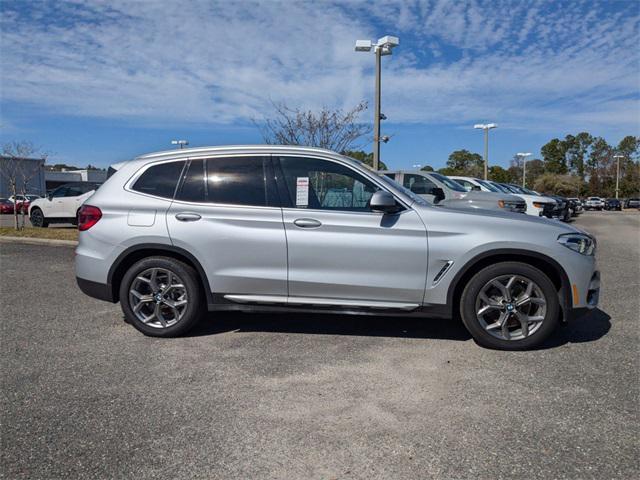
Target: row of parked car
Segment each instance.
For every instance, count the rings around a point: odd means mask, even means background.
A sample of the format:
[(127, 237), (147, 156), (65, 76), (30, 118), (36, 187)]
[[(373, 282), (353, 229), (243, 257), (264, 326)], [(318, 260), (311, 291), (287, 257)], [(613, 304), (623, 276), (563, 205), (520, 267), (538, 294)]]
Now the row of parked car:
[(578, 198), (572, 199), (551, 195), (545, 195), (514, 184), (507, 184), (470, 177), (458, 176), (447, 176), (434, 172), (412, 171), (383, 171), (382, 174), (394, 180), (406, 188), (426, 199), (432, 204), (455, 208), (470, 208), (490, 210), (511, 211), (536, 216), (541, 216), (567, 221), (583, 211), (582, 205)]
[(640, 198), (630, 198), (623, 200), (612, 198), (607, 199), (599, 197), (588, 197), (584, 203), (584, 210), (615, 210), (620, 211), (624, 208), (640, 208)]
[(0, 198), (0, 214), (13, 214), (16, 210), (19, 213), (28, 213), (31, 202), (42, 197), (38, 196), (40, 195), (29, 194), (27, 195), (21, 195), (11, 196), (7, 198)]

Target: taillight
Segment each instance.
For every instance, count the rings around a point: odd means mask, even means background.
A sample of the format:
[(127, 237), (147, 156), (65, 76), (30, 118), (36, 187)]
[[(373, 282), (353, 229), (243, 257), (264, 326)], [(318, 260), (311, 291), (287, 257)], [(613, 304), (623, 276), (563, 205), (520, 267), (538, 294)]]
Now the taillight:
[(80, 209), (78, 216), (78, 231), (85, 231), (89, 229), (97, 223), (101, 219), (102, 215), (101, 210), (97, 207), (89, 205), (83, 205)]

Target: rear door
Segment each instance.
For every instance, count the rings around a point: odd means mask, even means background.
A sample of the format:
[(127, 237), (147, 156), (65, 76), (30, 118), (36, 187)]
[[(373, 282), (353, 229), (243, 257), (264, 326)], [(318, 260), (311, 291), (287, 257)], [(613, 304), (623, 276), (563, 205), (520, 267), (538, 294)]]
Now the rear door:
[(422, 303), (427, 270), (427, 242), (425, 225), (415, 211), (405, 207), (399, 214), (387, 215), (369, 210), (369, 201), (374, 192), (382, 188), (354, 169), (336, 161), (310, 157), (280, 157), (276, 163), (281, 195), (285, 204), (283, 215), (288, 245), (289, 283), (289, 303), (309, 303), (316, 299), (323, 299), (317, 303), (343, 305), (378, 306), (382, 303), (396, 304), (395, 308), (404, 308), (401, 303), (417, 306)]
[(287, 289), (287, 267), (286, 240), (270, 157), (257, 155), (238, 155), (231, 156), (190, 159), (182, 181), (167, 214), (167, 223), (172, 243), (188, 251), (198, 259), (205, 271), (213, 293), (232, 296), (263, 295), (280, 296), (282, 301), (286, 301)]

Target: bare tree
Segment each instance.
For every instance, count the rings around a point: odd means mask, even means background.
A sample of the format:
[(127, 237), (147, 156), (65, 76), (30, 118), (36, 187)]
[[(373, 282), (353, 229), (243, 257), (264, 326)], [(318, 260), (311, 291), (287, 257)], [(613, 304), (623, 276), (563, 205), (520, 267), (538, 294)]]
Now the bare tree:
[(323, 107), (320, 111), (316, 112), (290, 108), (286, 104), (272, 102), (275, 112), (273, 118), (268, 118), (261, 124), (254, 122), (259, 128), (266, 144), (314, 146), (340, 152), (356, 149), (361, 145), (355, 143), (372, 132), (371, 125), (358, 122), (359, 115), (368, 108), (367, 102), (363, 101), (351, 109), (345, 112), (340, 109), (333, 110)]
[(47, 154), (43, 153), (30, 142), (24, 141), (14, 141), (3, 145), (2, 150), (3, 161), (0, 164), (0, 175), (6, 178), (12, 194), (14, 198), (14, 225), (16, 230), (23, 229), (25, 224), (25, 213), (24, 208), (21, 208), (21, 222), (20, 225), (18, 219), (17, 196), (19, 194), (25, 197), (29, 181), (33, 179), (40, 171), (40, 164), (35, 162), (25, 161), (25, 159), (39, 158), (46, 161)]

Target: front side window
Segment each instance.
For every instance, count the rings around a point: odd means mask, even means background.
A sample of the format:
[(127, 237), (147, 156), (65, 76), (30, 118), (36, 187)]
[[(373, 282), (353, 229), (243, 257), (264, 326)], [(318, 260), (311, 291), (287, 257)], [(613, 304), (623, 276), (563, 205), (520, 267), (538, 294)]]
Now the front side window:
[(301, 157), (280, 157), (280, 163), (283, 173), (289, 205), (298, 208), (306, 208), (319, 210), (369, 212), (369, 202), (373, 193), (379, 189), (375, 184), (358, 173), (343, 165), (326, 160)]
[(419, 195), (424, 194), (431, 194), (432, 189), (437, 187), (436, 184), (427, 178), (421, 175), (413, 174), (404, 174), (403, 179), (403, 186), (409, 189), (414, 193)]
[(69, 186), (64, 196), (67, 197), (74, 197), (79, 196), (85, 193), (82, 188), (82, 187), (75, 185), (73, 186)]
[(50, 196), (53, 198), (65, 197), (67, 193), (68, 189), (69, 188), (65, 186), (61, 186), (56, 189), (52, 192)]
[(173, 199), (176, 187), (186, 161), (174, 161), (151, 166), (139, 177), (131, 189), (139, 192), (164, 198)]

